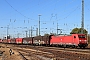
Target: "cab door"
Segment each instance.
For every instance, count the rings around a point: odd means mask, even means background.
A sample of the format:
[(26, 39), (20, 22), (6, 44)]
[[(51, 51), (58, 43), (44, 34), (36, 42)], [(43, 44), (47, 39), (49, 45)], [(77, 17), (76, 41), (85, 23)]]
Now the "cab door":
[(77, 36), (74, 35), (73, 38), (73, 45), (77, 45), (78, 47), (78, 40)]

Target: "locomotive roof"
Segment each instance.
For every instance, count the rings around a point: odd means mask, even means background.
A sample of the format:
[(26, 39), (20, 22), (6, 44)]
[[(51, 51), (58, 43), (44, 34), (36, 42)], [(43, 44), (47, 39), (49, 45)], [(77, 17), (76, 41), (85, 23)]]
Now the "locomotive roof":
[(73, 34), (60, 34), (58, 35), (54, 35), (57, 36), (71, 36)]
[(66, 36), (77, 35), (86, 35), (84, 34), (60, 34), (58, 35), (53, 35), (56, 36)]

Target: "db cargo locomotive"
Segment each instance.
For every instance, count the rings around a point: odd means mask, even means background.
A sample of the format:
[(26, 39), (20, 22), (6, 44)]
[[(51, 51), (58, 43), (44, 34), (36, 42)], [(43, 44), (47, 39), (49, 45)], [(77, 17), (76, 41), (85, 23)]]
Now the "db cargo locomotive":
[(70, 46), (74, 48), (77, 47), (83, 48), (82, 47), (84, 48), (88, 46), (88, 42), (86, 36), (83, 34), (71, 34), (73, 35), (60, 36), (52, 36), (50, 41), (50, 45), (58, 45), (66, 47), (70, 47)]
[(4, 43), (10, 43), (21, 44), (25, 44), (38, 45), (44, 45), (49, 46), (53, 46), (57, 45), (55, 46), (69, 47), (74, 47), (72, 48), (78, 47), (82, 48), (83, 47), (84, 48), (88, 46), (88, 41), (85, 34), (73, 34), (69, 35), (57, 35), (43, 36), (30, 37), (26, 38), (20, 38), (8, 39), (8, 41), (4, 40), (1, 41)]

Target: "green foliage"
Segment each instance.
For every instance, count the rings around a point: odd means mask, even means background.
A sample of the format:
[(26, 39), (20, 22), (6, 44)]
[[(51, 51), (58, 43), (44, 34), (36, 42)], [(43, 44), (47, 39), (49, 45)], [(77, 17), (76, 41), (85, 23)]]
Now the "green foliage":
[[(83, 28), (75, 28), (69, 33), (72, 34), (80, 34), (82, 29)], [(85, 34), (89, 33), (85, 30), (87, 29), (84, 29), (83, 33), (84, 31), (84, 35)]]
[(44, 36), (49, 36), (49, 34), (44, 34)]
[(56, 35), (56, 33), (50, 33), (50, 35)]
[(90, 45), (90, 34), (88, 34), (88, 42)]

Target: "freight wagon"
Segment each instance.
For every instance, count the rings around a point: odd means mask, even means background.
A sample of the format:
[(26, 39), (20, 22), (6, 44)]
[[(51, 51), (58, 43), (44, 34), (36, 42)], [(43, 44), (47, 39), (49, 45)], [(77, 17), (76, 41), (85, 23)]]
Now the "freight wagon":
[(28, 37), (30, 38), (23, 38), (22, 41), (23, 44), (31, 44), (29, 45), (33, 44), (33, 37)]
[(16, 40), (16, 44), (22, 44), (23, 42), (23, 38), (16, 38), (15, 42)]
[(33, 45), (49, 45), (50, 41), (49, 36), (36, 36), (38, 37), (33, 37), (33, 41), (32, 39), (33, 42)]
[(8, 39), (7, 42), (10, 43), (11, 43), (11, 39)]
[(3, 43), (8, 43), (8, 40), (7, 39), (3, 39), (2, 42)]
[(15, 44), (16, 43), (16, 39), (14, 38), (11, 39), (11, 44)]
[(0, 39), (0, 43), (2, 43), (2, 39)]

